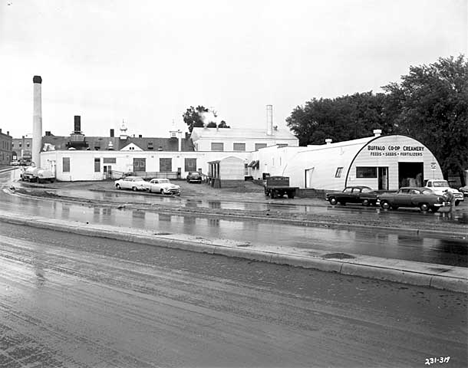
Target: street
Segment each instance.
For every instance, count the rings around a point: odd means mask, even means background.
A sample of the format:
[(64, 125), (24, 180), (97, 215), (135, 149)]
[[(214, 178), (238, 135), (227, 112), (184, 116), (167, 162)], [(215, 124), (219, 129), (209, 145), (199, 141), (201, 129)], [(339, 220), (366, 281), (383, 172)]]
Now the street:
[(430, 358), (450, 357), (447, 367), (465, 367), (468, 363), (466, 346), (467, 326), (467, 295), (463, 294), (284, 266), (280, 266), (96, 238), (1, 223), (0, 288), (0, 367), (180, 367), (184, 366), (201, 367), (302, 367), (319, 366), (342, 367), (423, 367)]

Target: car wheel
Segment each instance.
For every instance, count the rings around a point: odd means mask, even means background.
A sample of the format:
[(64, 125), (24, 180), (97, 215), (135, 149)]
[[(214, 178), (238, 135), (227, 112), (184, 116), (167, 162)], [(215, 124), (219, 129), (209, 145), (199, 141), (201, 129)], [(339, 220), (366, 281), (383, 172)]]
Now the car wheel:
[(164, 194), (164, 192), (162, 188), (160, 191), (160, 194)]
[(137, 191), (137, 189), (134, 185), (132, 188), (132, 191)]
[(455, 206), (458, 206), (460, 203), (460, 201), (455, 201)]
[(337, 203), (337, 202), (336, 198), (333, 197), (329, 199), (330, 204), (332, 205), (336, 205)]
[(370, 201), (366, 199), (365, 198), (362, 202), (362, 205), (366, 206), (370, 206)]
[(390, 205), (387, 201), (383, 201), (382, 200), (381, 205), (382, 208), (387, 210), (390, 209)]
[(420, 209), (420, 210), (424, 212), (429, 210), (429, 205), (427, 203), (423, 203), (419, 205)]
[(439, 207), (431, 207), (432, 212), (437, 212), (439, 209)]
[(392, 206), (390, 207), (394, 210), (396, 210), (400, 207), (396, 206)]
[(121, 188), (119, 184), (116, 184), (116, 188), (120, 190)]

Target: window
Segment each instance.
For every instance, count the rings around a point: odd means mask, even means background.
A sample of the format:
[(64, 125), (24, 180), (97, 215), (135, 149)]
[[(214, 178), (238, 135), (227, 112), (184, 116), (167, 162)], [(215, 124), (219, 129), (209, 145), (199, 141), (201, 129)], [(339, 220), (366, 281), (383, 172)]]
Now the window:
[(63, 169), (62, 171), (65, 172), (70, 172), (70, 158), (68, 157), (63, 157), (62, 161)]
[(160, 172), (172, 172), (172, 159), (170, 158), (160, 158)]
[(283, 144), (285, 143), (281, 144), (277, 144), (278, 148), (286, 147), (289, 145), (287, 144)]
[(224, 143), (218, 142), (212, 142), (211, 145), (211, 151), (224, 151)]
[(259, 149), (266, 148), (267, 146), (267, 144), (265, 143), (255, 143), (255, 151), (258, 151)]
[(356, 170), (356, 177), (359, 178), (377, 178), (377, 168), (375, 167), (357, 167)]
[(196, 171), (196, 158), (185, 158), (185, 172), (192, 172)]
[(136, 172), (140, 171), (141, 172), (146, 172), (146, 158), (133, 158), (133, 171)]
[(95, 158), (94, 161), (94, 172), (100, 172), (100, 158)]
[(153, 142), (148, 142), (147, 145), (147, 149), (149, 150), (153, 150), (154, 148)]
[(336, 173), (335, 174), (335, 178), (340, 178), (343, 170), (343, 167), (337, 167)]
[(116, 158), (103, 158), (103, 163), (106, 164), (116, 164)]
[(246, 144), (244, 143), (233, 143), (233, 150), (236, 151), (245, 151), (246, 149)]

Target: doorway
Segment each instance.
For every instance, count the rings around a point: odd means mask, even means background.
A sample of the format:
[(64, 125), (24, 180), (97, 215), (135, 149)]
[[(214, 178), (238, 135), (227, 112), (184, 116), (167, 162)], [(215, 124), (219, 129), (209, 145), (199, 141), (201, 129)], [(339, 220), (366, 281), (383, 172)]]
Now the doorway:
[(314, 169), (315, 168), (305, 169), (305, 188), (312, 188), (312, 176)]
[(387, 190), (389, 189), (388, 180), (388, 167), (378, 167), (378, 190)]
[(421, 187), (424, 176), (423, 168), (424, 166), (423, 162), (399, 162), (399, 187), (404, 187), (408, 186)]

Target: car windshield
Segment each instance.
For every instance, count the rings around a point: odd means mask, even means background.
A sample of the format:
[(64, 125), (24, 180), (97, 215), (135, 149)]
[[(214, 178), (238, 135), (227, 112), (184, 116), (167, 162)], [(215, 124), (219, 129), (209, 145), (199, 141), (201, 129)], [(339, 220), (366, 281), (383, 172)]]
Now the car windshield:
[(439, 181), (434, 181), (433, 184), (434, 187), (447, 187), (449, 186), (447, 181), (443, 180)]

